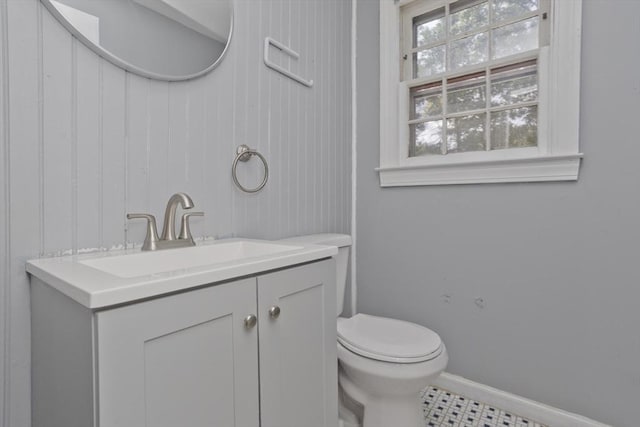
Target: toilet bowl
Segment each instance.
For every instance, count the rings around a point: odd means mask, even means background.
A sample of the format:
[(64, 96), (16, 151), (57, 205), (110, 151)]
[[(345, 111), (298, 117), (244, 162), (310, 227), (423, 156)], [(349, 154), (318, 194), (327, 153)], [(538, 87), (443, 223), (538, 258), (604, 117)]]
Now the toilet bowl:
[[(406, 321), (358, 313), (350, 318), (337, 317), (337, 351), (339, 366), (340, 406), (341, 425), (353, 426), (356, 421), (364, 427), (423, 427), (424, 419), (419, 393), (443, 372), (448, 362), (447, 351), (439, 336), (428, 328)], [(317, 234), (284, 239), (291, 242), (337, 246), (340, 251), (336, 257), (337, 273), (337, 316), (342, 314), (349, 252), (351, 236), (338, 234)]]
[(357, 314), (350, 319), (338, 318), (338, 337), (339, 381), (344, 393), (364, 407), (364, 417), (362, 424), (366, 427), (381, 427), (390, 426), (417, 427), (425, 425), (419, 393), (445, 370), (448, 360), (447, 351), (439, 336), (429, 329), (407, 322), (363, 314)]

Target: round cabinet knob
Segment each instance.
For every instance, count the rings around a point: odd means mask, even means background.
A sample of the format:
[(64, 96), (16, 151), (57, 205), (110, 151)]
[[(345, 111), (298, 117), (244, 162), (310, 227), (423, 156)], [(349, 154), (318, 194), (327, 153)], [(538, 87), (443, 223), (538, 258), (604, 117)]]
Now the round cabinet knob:
[(272, 306), (269, 310), (269, 316), (273, 319), (277, 319), (279, 316), (281, 311), (279, 307), (277, 306)]
[(255, 315), (251, 314), (244, 319), (244, 324), (246, 329), (250, 329), (254, 327), (255, 326), (257, 322), (257, 318)]

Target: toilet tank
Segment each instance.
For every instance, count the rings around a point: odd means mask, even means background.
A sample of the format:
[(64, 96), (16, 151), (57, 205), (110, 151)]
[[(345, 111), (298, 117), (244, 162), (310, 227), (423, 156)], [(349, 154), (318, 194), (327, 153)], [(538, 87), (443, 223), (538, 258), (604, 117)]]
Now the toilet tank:
[(322, 233), (316, 234), (306, 235), (283, 239), (281, 240), (287, 242), (303, 244), (312, 244), (334, 246), (338, 247), (338, 254), (334, 257), (336, 261), (336, 283), (337, 305), (337, 317), (341, 314), (344, 308), (344, 299), (345, 293), (349, 252), (352, 242), (351, 236), (344, 234)]

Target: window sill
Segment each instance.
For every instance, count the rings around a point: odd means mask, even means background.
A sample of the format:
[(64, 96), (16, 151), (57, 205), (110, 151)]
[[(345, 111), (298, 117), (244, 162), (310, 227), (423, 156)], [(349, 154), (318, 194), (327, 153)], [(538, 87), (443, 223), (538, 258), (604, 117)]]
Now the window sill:
[(434, 165), (405, 165), (380, 167), (375, 169), (380, 173), (380, 187), (439, 185), (489, 183), (528, 182), (559, 181), (574, 181), (578, 179), (580, 159), (584, 156), (580, 153), (567, 155), (551, 155), (526, 158), (473, 161)]

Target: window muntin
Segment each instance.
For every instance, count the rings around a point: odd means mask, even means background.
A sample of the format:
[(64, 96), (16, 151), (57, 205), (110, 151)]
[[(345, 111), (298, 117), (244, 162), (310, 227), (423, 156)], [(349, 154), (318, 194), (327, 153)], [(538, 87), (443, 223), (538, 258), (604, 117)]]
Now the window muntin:
[(506, 149), (537, 147), (538, 91), (537, 55), (539, 47), (546, 38), (540, 36), (541, 0), (456, 0), (430, 10), (404, 11), (404, 25), (411, 25), (410, 46), (404, 46), (410, 53), (411, 68), (404, 73), (409, 89), (409, 125), (408, 157), (432, 156), (468, 152), (487, 152)]
[(475, 64), (482, 64), (490, 59), (494, 60), (519, 53), (537, 49), (540, 41), (539, 33), (540, 9), (539, 0), (485, 0), (481, 1), (457, 0), (436, 9), (411, 17), (412, 41), (409, 49), (412, 55), (413, 73), (404, 79), (425, 77)]
[(537, 147), (538, 82), (537, 67), (537, 59), (511, 64), (461, 76), (443, 79), (410, 88), (410, 114), (409, 118), (410, 136), (408, 156), (441, 155), (465, 152), (478, 152), (514, 148)]

